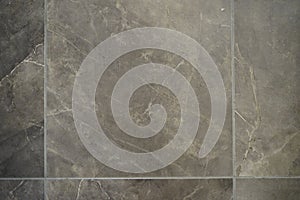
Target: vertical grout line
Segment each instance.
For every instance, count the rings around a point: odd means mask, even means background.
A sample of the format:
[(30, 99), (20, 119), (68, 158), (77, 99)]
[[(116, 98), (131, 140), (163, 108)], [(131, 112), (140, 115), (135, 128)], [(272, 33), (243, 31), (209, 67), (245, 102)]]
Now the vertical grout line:
[(48, 199), (47, 198), (47, 194), (46, 189), (47, 191), (47, 73), (48, 69), (47, 60), (47, 0), (44, 0), (44, 67), (45, 65), (44, 72), (44, 177), (43, 181), (44, 185), (44, 200)]
[(235, 74), (235, 51), (234, 53), (235, 35), (234, 17), (235, 11), (234, 4), (234, 0), (231, 0), (230, 5), (231, 3), (231, 70), (232, 90), (232, 136), (232, 157), (233, 179), (232, 177), (233, 185), (233, 190), (232, 188), (233, 196), (232, 200), (236, 200), (236, 172), (235, 168), (236, 160), (236, 139), (235, 120)]

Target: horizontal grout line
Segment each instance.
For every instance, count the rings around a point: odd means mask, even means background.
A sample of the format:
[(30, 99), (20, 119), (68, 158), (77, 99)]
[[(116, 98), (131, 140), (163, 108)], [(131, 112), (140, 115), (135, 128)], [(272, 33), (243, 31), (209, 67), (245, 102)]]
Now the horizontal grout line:
[(22, 180), (41, 180), (41, 181), (46, 179), (43, 177), (9, 177), (7, 178), (0, 178), (0, 181), (12, 181), (17, 180), (15, 181)]
[(226, 176), (222, 177), (50, 177), (46, 178), (42, 177), (24, 177), (0, 178), (0, 181), (21, 180), (72, 180), (147, 180), (151, 179), (156, 180), (185, 180), (183, 179), (190, 180), (198, 180), (196, 179), (203, 180), (207, 180), (212, 179), (210, 180), (217, 179), (235, 179), (233, 178), (240, 179), (300, 179), (300, 176), (289, 177), (279, 176), (265, 176), (267, 177), (262, 176), (258, 177), (252, 176), (243, 176), (237, 177)]
[(161, 180), (165, 179), (166, 180), (170, 179), (174, 180), (179, 179), (189, 179), (193, 180), (198, 179), (205, 179), (203, 180), (212, 179), (232, 179), (232, 177), (228, 177), (229, 176), (225, 177), (54, 177), (42, 178), (44, 177), (37, 178), (39, 177), (33, 178), (10, 178), (0, 178), (0, 182), (2, 180), (46, 180), (44, 179), (49, 180), (146, 180), (150, 179), (157, 180)]
[(48, 180), (65, 180), (63, 179), (72, 180), (91, 180), (89, 179), (98, 180), (147, 180), (151, 179), (156, 180), (170, 180), (187, 179), (193, 180), (198, 179), (232, 179), (232, 177), (105, 177), (97, 178), (99, 177), (93, 178), (85, 178), (75, 177), (72, 177), (68, 178), (48, 178)]
[(237, 179), (300, 179), (300, 176), (292, 176), (294, 177), (288, 176), (261, 176), (263, 177), (255, 176), (240, 176), (238, 177), (234, 177)]

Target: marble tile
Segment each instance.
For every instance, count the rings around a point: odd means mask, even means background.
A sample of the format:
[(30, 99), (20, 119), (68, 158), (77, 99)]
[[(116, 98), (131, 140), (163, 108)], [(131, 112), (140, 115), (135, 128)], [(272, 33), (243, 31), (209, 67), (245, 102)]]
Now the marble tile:
[(78, 199), (78, 200), (85, 199), (93, 200), (92, 199), (138, 200), (142, 199), (147, 200), (155, 200), (160, 199), (171, 200), (196, 200), (200, 199), (213, 200), (230, 200), (232, 196), (232, 184), (231, 180), (58, 180), (56, 181), (50, 181), (47, 188), (47, 197), (52, 200), (65, 199), (65, 200)]
[(44, 198), (43, 185), (43, 181), (30, 181), (26, 180), (20, 181), (12, 180), (10, 181), (0, 181), (0, 199), (5, 200), (10, 200), (15, 199), (22, 200), (26, 200), (30, 199), (35, 200), (43, 200)]
[(283, 200), (281, 199), (290, 200), (298, 200), (300, 195), (300, 179), (238, 179), (237, 182), (237, 187), (236, 192), (237, 196), (237, 200), (253, 200), (251, 199), (260, 200)]
[(2, 0), (0, 3), (0, 16), (1, 20), (0, 27), (0, 59), (1, 63), (0, 74), (0, 79), (1, 79), (10, 73), (18, 64), (24, 60), (35, 47), (43, 42), (43, 32), (44, 27), (43, 12), (44, 1), (38, 0), (27, 1), (19, 0)]
[(36, 177), (43, 176), (43, 123), (44, 119), (43, 114), (44, 79), (43, 48), (43, 1), (7, 1), (5, 0), (0, 2), (0, 16), (1, 16), (0, 29), (0, 102), (0, 177)]
[[(250, 0), (191, 0), (187, 1), (173, 0), (136, 0), (132, 1), (116, 0), (0, 0), (0, 199), (44, 199), (44, 188), (48, 199), (94, 199), (155, 200), (159, 199), (256, 200), (298, 200), (300, 195), (300, 86), (299, 49), (300, 41), (300, 0)], [(217, 143), (205, 157), (199, 156), (214, 118), (220, 116), (214, 115), (212, 110), (217, 107), (219, 111), (226, 107), (224, 127), (215, 126), (222, 129), (220, 137), (210, 138), (209, 143)], [(132, 40), (126, 40), (126, 34), (121, 37), (119, 33), (144, 27), (158, 27), (176, 31), (178, 37), (169, 37), (165, 31), (155, 35), (148, 35), (139, 40), (140, 32), (136, 32)], [(224, 84), (227, 102), (222, 106), (222, 100), (212, 101), (211, 96), (216, 96), (219, 85), (209, 84), (207, 77), (216, 77), (210, 61), (215, 63)], [(137, 138), (141, 131), (130, 133), (130, 124), (120, 124), (120, 120), (128, 116), (135, 125), (145, 127), (157, 120), (158, 124), (150, 127), (149, 134), (156, 131), (156, 135)], [(107, 148), (119, 149), (139, 156), (146, 153), (160, 165), (165, 165), (155, 170), (147, 170), (156, 165), (149, 159), (139, 160), (113, 150), (110, 155), (99, 154), (98, 147), (107, 152)], [(127, 46), (141, 43), (150, 45), (144, 48), (121, 53), (110, 63), (108, 57), (123, 50)], [(234, 46), (235, 76), (235, 101), (232, 100), (231, 44)], [(100, 54), (96, 54), (98, 45), (109, 38), (117, 38), (118, 47), (111, 44)], [(47, 2), (47, 56), (44, 51), (44, 2)], [(231, 5), (234, 1), (235, 42), (231, 43)], [(140, 66), (150, 63), (137, 76), (128, 76), (130, 81), (117, 85), (122, 80)], [(121, 100), (128, 95), (130, 89), (134, 87), (133, 80), (145, 84), (136, 89), (125, 104)], [(106, 136), (103, 141), (89, 139), (98, 137), (99, 129), (89, 122), (95, 122), (100, 125)], [(107, 66), (98, 82), (96, 82), (99, 64), (101, 57)], [(175, 91), (160, 84), (147, 82), (151, 75), (157, 80), (162, 79), (164, 84), (174, 85)], [(74, 93), (75, 78), (88, 77), (82, 86)], [(111, 166), (106, 162), (125, 167), (134, 166), (134, 173), (123, 171)], [(88, 115), (76, 120), (76, 110), (86, 114), (95, 109), (95, 120)], [(47, 128), (44, 130), (44, 95), (47, 95)], [(201, 44), (205, 51), (196, 49), (193, 42), (184, 43), (186, 36)], [(157, 63), (168, 66), (168, 74), (158, 73)], [(182, 154), (166, 165), (165, 160), (180, 150), (184, 150)], [(90, 71), (79, 71), (83, 62), (95, 67)], [(167, 152), (161, 150), (176, 140), (181, 142)], [(46, 188), (42, 179), (25, 179), (29, 177), (43, 177), (47, 167)], [(186, 137), (177, 137), (182, 124), (188, 124), (183, 131)], [(232, 133), (236, 138), (236, 152), (232, 152)], [(122, 88), (119, 98), (112, 97), (117, 87)], [(233, 188), (233, 171), (237, 172), (236, 187)], [(198, 61), (203, 73), (199, 73), (193, 64)], [(169, 51), (152, 48), (169, 45)], [(48, 69), (46, 78), (44, 59), (46, 55)], [(44, 94), (44, 78), (46, 79), (48, 93)], [(193, 91), (199, 104), (193, 106)], [(121, 111), (119, 121), (112, 113)], [(165, 112), (166, 120), (155, 117)], [(191, 89), (187, 87), (181, 75), (190, 83)], [(231, 129), (233, 116), (235, 120), (235, 132)], [(44, 144), (44, 131), (47, 132), (47, 144)], [(47, 154), (47, 166), (44, 166), (44, 153)], [(157, 109), (156, 104), (162, 105), (164, 110)], [(232, 116), (232, 102), (236, 106)], [(85, 96), (89, 96), (95, 104), (91, 103)], [(91, 135), (91, 130), (97, 132), (96, 136)], [(83, 105), (84, 109), (78, 110), (79, 105)], [(74, 98), (76, 93), (81, 99)], [(186, 120), (182, 115), (191, 117)], [(165, 156), (160, 157), (158, 151)], [(96, 88), (92, 90), (93, 82)], [(78, 134), (79, 129), (84, 132)]]
[(236, 128), (236, 151), (237, 158), (236, 169), (237, 175), (244, 176), (300, 176), (300, 126), (299, 104), (300, 100), (299, 81), (299, 53), (300, 37), (299, 30), (300, 26), (299, 17), (300, 2), (296, 0), (279, 1), (273, 0), (257, 1), (235, 0), (235, 34), (236, 42), (235, 47), (236, 67), (236, 108), (235, 112)]
[[(102, 0), (72, 1), (48, 0), (48, 31), (47, 35), (49, 72), (48, 76), (47, 129), (47, 138), (48, 172), (50, 177), (92, 177), (115, 176), (119, 177), (132, 176), (228, 176), (232, 174), (231, 99), (230, 34), (230, 2), (226, 0), (191, 0), (189, 3), (177, 0), (155, 1), (146, 0), (140, 1), (116, 1)], [(200, 105), (201, 118), (196, 138), (190, 148), (177, 160), (165, 168), (145, 174), (132, 174), (118, 171), (106, 166), (92, 156), (79, 139), (74, 123), (72, 111), (72, 93), (75, 76), (81, 64), (93, 48), (110, 36), (138, 27), (162, 27), (179, 31), (191, 37), (201, 44), (208, 52), (218, 67), (225, 85), (227, 98), (227, 112), (225, 124), (221, 135), (215, 147), (205, 158), (199, 158), (198, 153), (209, 124), (211, 115), (211, 104), (208, 90), (204, 81), (189, 62), (172, 53), (156, 49), (145, 49), (131, 52), (123, 55), (113, 62), (104, 73), (98, 85), (96, 93), (96, 113), (100, 124), (113, 144), (129, 151), (138, 152), (151, 152), (161, 148), (170, 142), (176, 133), (180, 123), (180, 107), (178, 101), (172, 92), (163, 86), (147, 84), (136, 91), (130, 100), (129, 108), (131, 116), (134, 122), (139, 125), (147, 125), (150, 121), (148, 109), (149, 104), (161, 103), (169, 114), (165, 126), (158, 135), (145, 139), (138, 139), (125, 134), (118, 126), (113, 118), (110, 106), (110, 96), (114, 86), (123, 74), (137, 65), (154, 62), (164, 64), (176, 69), (188, 79), (194, 89)]]

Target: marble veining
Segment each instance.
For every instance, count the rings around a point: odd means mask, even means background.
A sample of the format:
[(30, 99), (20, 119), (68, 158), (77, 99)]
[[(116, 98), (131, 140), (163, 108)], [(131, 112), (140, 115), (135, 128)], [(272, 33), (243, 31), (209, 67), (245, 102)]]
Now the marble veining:
[[(108, 167), (97, 160), (88, 152), (79, 139), (72, 115), (72, 93), (75, 76), (83, 60), (94, 47), (110, 36), (123, 31), (139, 27), (162, 27), (176, 30), (186, 34), (201, 43), (210, 54), (219, 68), (225, 85), (228, 100), (227, 110), (231, 110), (230, 33), (230, 3), (217, 0), (206, 8), (200, 6), (204, 1), (194, 1), (184, 6), (181, 1), (164, 1), (164, 5), (144, 0), (143, 4), (123, 1), (62, 1), (50, 0), (48, 6), (48, 53), (49, 74), (48, 78), (47, 133), (48, 172), (51, 177), (101, 177), (148, 176), (161, 177), (184, 176), (230, 176), (232, 172), (231, 112), (227, 112), (225, 124), (220, 138), (213, 150), (206, 158), (199, 159), (198, 154), (210, 121), (210, 97), (204, 81), (190, 63), (180, 57), (169, 52), (153, 49), (144, 49), (128, 53), (115, 60), (104, 73), (99, 82), (96, 93), (96, 111), (99, 122), (113, 143), (124, 149), (137, 152), (147, 152), (156, 150), (161, 148), (170, 142), (176, 133), (180, 123), (180, 109), (177, 99), (167, 88), (157, 85), (146, 85), (136, 90), (130, 101), (129, 108), (131, 117), (136, 124), (143, 125), (149, 123), (149, 113), (147, 109), (149, 105), (158, 103), (164, 106), (168, 114), (168, 118), (164, 127), (159, 134), (144, 140), (134, 138), (121, 131), (114, 120), (110, 106), (111, 94), (116, 83), (124, 73), (136, 66), (147, 63), (159, 63), (167, 65), (179, 71), (191, 83), (200, 102), (201, 118), (200, 127), (194, 142), (184, 155), (167, 167), (156, 171), (144, 174), (133, 174), (121, 172)], [(207, 8), (214, 10), (214, 13), (207, 12)], [(201, 16), (201, 24), (197, 23)], [(221, 11), (221, 7), (226, 9)]]
[(55, 181), (51, 181), (48, 186), (51, 192), (47, 195), (49, 199), (64, 199), (68, 200), (71, 199), (82, 200), (87, 198), (91, 199), (103, 199), (107, 200), (112, 199), (125, 199), (138, 200), (142, 199), (149, 200), (159, 199), (174, 200), (196, 200), (200, 199), (215, 200), (227, 200), (231, 199), (231, 195), (232, 189), (231, 180), (149, 180), (144, 180), (75, 180)]
[[(134, 0), (0, 0), (0, 200), (20, 199), (79, 200), (87, 199), (122, 200), (157, 200), (161, 199), (184, 200), (200, 199), (211, 200), (298, 200), (300, 195), (300, 121), (299, 88), (300, 74), (299, 67), (300, 23), (299, 18), (300, 0), (280, 0), (192, 0), (188, 1), (174, 0)], [(165, 125), (158, 134), (146, 139), (138, 139), (124, 133), (115, 122), (110, 105), (112, 92), (118, 80), (128, 71), (139, 65), (150, 63), (158, 63), (169, 66), (184, 76), (195, 90), (201, 114), (198, 132), (190, 148), (178, 159), (167, 167), (146, 174), (131, 174), (112, 169), (94, 158), (83, 145), (75, 129), (72, 106), (72, 93), (75, 77), (83, 60), (102, 41), (123, 31), (142, 27), (160, 27), (175, 30), (187, 35), (202, 45), (216, 64), (224, 82), (227, 99), (227, 112), (221, 136), (212, 151), (204, 158), (199, 158), (198, 153), (211, 120), (211, 109), (210, 94), (205, 81), (189, 61), (173, 53), (162, 50), (147, 48), (130, 52), (119, 57), (105, 71), (97, 87), (95, 97), (97, 120), (113, 144), (126, 150), (138, 153), (156, 151), (172, 141), (181, 122), (180, 103), (170, 89), (157, 84), (147, 84), (137, 89), (129, 100), (129, 110), (132, 121), (141, 127), (150, 123), (151, 105), (161, 104), (168, 114)]]
[[(300, 24), (298, 19), (299, 7), (299, 1), (291, 1), (286, 2), (270, 1), (263, 2), (236, 1), (236, 42), (235, 46), (236, 80), (236, 108), (235, 112), (236, 124), (236, 148), (237, 152), (236, 173), (241, 176), (299, 176), (300, 172), (300, 167), (299, 163), (300, 159), (299, 104), (299, 58), (298, 54), (299, 50), (299, 31)], [(248, 26), (244, 25), (248, 22)]]
[(0, 194), (0, 198), (4, 200), (27, 199), (41, 200), (44, 199), (43, 185), (43, 181), (34, 181), (22, 180), (20, 181), (12, 180), (10, 181), (0, 181), (0, 189), (1, 187)]
[(0, 177), (38, 177), (43, 176), (44, 167), (43, 148), (43, 126), (44, 116), (43, 118), (44, 74), (44, 49), (43, 41), (44, 33), (43, 29), (44, 25), (43, 20), (43, 1), (5, 1), (0, 1), (0, 19), (1, 17), (0, 27), (0, 109)]

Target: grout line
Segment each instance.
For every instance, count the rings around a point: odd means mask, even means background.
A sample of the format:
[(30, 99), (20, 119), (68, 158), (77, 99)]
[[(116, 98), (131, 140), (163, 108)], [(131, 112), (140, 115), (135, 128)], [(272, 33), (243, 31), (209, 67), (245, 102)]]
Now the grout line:
[(21, 177), (23, 178), (19, 177), (21, 178), (17, 177), (10, 177), (6, 178), (0, 178), (0, 181), (18, 181), (22, 180), (26, 181), (26, 180), (28, 181), (33, 180), (38, 181), (42, 181), (46, 178), (42, 177)]
[[(49, 178), (41, 177), (16, 177), (0, 178), (0, 181), (4, 181), (25, 180), (41, 180), (39, 181), (48, 180), (150, 180), (148, 179), (157, 180), (178, 180), (176, 179), (183, 180), (210, 180), (208, 179), (216, 180), (229, 179), (233, 179), (233, 178), (232, 176), (217, 177), (213, 177), (209, 176), (211, 177), (47, 177)], [(250, 179), (300, 179), (300, 176), (289, 177), (281, 176), (263, 176), (259, 177), (249, 176), (242, 176), (238, 177), (234, 177), (235, 180)]]
[(44, 178), (43, 182), (44, 194), (44, 200), (48, 199), (47, 198), (47, 155), (47, 73), (48, 69), (47, 58), (47, 0), (44, 0), (44, 67), (45, 65), (44, 72)]
[(233, 177), (99, 177), (101, 178), (95, 177), (50, 177), (46, 178), (42, 177), (29, 177), (27, 178), (0, 178), (0, 181), (17, 180), (61, 180), (147, 180), (151, 179), (156, 180), (175, 180), (179, 179), (184, 180), (198, 180), (217, 179), (230, 179)]
[(264, 176), (260, 177), (248, 176), (239, 176), (241, 177), (236, 177), (236, 179), (300, 179), (300, 176), (289, 176), (291, 177), (285, 176)]
[(148, 179), (157, 180), (198, 180), (217, 179), (230, 179), (233, 177), (103, 177), (99, 178), (95, 177), (85, 177), (87, 178), (81, 177), (69, 177), (63, 178), (60, 177), (56, 178), (48, 178), (48, 180), (150, 180)]
[(234, 59), (235, 55), (234, 48), (235, 39), (234, 20), (234, 0), (232, 0), (230, 1), (231, 11), (231, 70), (232, 90), (232, 106), (231, 104), (232, 110), (232, 156), (232, 170), (233, 168), (232, 176), (233, 174), (232, 181), (232, 187), (233, 185), (232, 192), (233, 192), (232, 199), (235, 200), (236, 200), (236, 172), (235, 168), (236, 160), (236, 138), (235, 119), (235, 73), (235, 64)]
[[(211, 177), (50, 177), (46, 179), (51, 180), (91, 180), (89, 179), (96, 180), (123, 180), (121, 179), (134, 180), (153, 179), (153, 180), (168, 179), (166, 180), (178, 179), (185, 180), (183, 179), (190, 180), (197, 180), (218, 179), (230, 179), (234, 178), (231, 176), (217, 177), (213, 177), (209, 176)], [(235, 179), (300, 179), (300, 176), (294, 177), (254, 177), (246, 176), (244, 177), (235, 177)]]
[(22, 180), (26, 180), (30, 181), (31, 180), (35, 181), (52, 180), (146, 180), (150, 179), (155, 180), (178, 180), (176, 179), (183, 180), (210, 180), (208, 179), (216, 180), (233, 179), (234, 181), (238, 180), (247, 179), (300, 179), (300, 176), (289, 176), (291, 177), (285, 176), (240, 176), (236, 177), (228, 176), (209, 176), (207, 177), (51, 177), (47, 178), (43, 177), (16, 177), (0, 178), (0, 181), (9, 181)]

